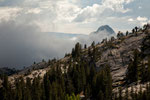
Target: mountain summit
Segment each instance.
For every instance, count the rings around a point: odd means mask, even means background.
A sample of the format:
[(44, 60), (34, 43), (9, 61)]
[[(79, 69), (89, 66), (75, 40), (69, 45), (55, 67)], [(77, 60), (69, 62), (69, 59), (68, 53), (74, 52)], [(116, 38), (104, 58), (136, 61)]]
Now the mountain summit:
[(103, 31), (105, 31), (109, 33), (110, 34), (114, 34), (115, 33), (113, 29), (108, 25), (104, 25), (102, 26), (101, 26), (97, 29), (98, 30), (92, 33), (96, 34), (101, 33)]

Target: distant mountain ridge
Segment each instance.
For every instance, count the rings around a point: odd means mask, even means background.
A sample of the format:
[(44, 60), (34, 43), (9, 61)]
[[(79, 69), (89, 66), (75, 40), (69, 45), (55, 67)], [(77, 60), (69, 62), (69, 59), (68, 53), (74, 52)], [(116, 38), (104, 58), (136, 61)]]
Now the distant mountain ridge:
[(67, 33), (55, 32), (44, 32), (50, 35), (52, 35), (58, 37), (65, 38), (69, 38), (81, 36), (88, 36), (84, 34), (79, 34), (71, 33)]
[[(50, 35), (57, 36), (55, 37), (68, 38), (76, 37), (83, 36), (89, 36), (85, 34), (81, 34), (69, 33), (55, 32), (44, 32)], [(103, 25), (101, 26), (95, 31), (90, 34), (90, 35), (93, 34), (98, 34), (104, 32), (104, 31), (110, 34), (110, 35), (115, 34), (115, 31), (108, 25)]]
[(4, 68), (0, 68), (0, 75), (1, 75), (5, 74), (9, 76), (10, 75), (17, 73), (19, 70), (9, 68), (5, 67)]

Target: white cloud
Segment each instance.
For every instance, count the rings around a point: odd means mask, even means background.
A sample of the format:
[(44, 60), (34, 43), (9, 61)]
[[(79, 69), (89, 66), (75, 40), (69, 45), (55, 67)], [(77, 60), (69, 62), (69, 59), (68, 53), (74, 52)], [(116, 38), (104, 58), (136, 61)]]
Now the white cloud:
[(71, 22), (77, 15), (79, 11), (80, 13), (81, 8), (76, 5), (75, 5), (71, 3), (66, 0), (67, 1), (59, 1), (57, 4), (55, 9), (57, 9), (56, 13), (57, 11), (57, 20), (60, 21), (67, 21)]
[(145, 17), (138, 16), (136, 20), (140, 23), (140, 27), (141, 26), (145, 25), (148, 21), (148, 19), (149, 18)]
[(80, 0), (71, 0), (72, 3), (76, 3), (81, 1)]
[(140, 6), (137, 8), (142, 9), (142, 7)]
[(119, 12), (120, 13), (125, 13), (129, 11), (131, 11), (131, 9), (125, 8), (124, 9), (124, 5), (129, 3), (133, 1), (134, 0), (102, 0), (101, 4), (93, 4), (92, 6), (88, 6), (82, 9), (81, 10), (77, 15), (77, 16), (74, 21), (81, 22), (85, 22), (94, 21), (98, 19), (99, 19), (99, 17), (107, 11), (105, 10), (109, 11), (109, 13)]
[(129, 17), (128, 22), (131, 23), (136, 26), (138, 25), (141, 26), (145, 25), (148, 21), (148, 18), (147, 17), (143, 17), (139, 16), (135, 18), (130, 18)]
[(84, 22), (82, 21), (87, 22), (88, 22), (93, 20), (98, 17), (98, 15), (102, 13), (105, 9), (101, 6), (97, 4), (92, 5), (94, 6), (87, 6), (87, 7), (82, 9), (77, 15), (74, 21), (80, 22)]
[(135, 20), (133, 18), (129, 18), (128, 20), (129, 22), (133, 22)]
[(34, 9), (30, 9), (26, 12), (27, 14), (30, 13), (39, 14), (42, 10), (38, 8), (32, 8)]
[(10, 20), (11, 18), (11, 20), (17, 17), (17, 16), (22, 9), (20, 8), (14, 7), (8, 8), (10, 7), (0, 7), (0, 20)]
[(69, 40), (76, 41), (77, 39), (77, 37), (74, 37)]
[(102, 3), (102, 5), (108, 8), (109, 8), (114, 11), (119, 12), (125, 13), (129, 11), (130, 11), (130, 9), (126, 9), (125, 10), (124, 5), (129, 3), (135, 0), (103, 0)]
[(137, 19), (139, 21), (147, 21), (149, 19), (145, 17), (138, 16)]
[(141, 22), (140, 25), (143, 26), (148, 23), (146, 22)]
[[(80, 31), (76, 31), (80, 29), (81, 29), (81, 32), (79, 33), (91, 32), (88, 30), (83, 29), (82, 30), (80, 26), (84, 24), (90, 23), (98, 21), (102, 21), (102, 19), (103, 19), (114, 13), (125, 13), (131, 10), (123, 6), (125, 5), (133, 1), (134, 0), (103, 0), (98, 4), (94, 4), (91, 6), (85, 6), (82, 8), (79, 4), (80, 0), (36, 0), (25, 0), (23, 1), (19, 3), (21, 5), (16, 5), (21, 8), (22, 8), (22, 11), (20, 12), (10, 11), (10, 14), (9, 12), (2, 18), (8, 18), (14, 16), (15, 19), (16, 17), (16, 20), (25, 21), (30, 21), (30, 23), (36, 23), (40, 26), (42, 30), (47, 31), (61, 31), (71, 33), (75, 33)], [(70, 29), (64, 27), (68, 27), (68, 25), (73, 27)], [(5, 13), (8, 11), (1, 12), (0, 10), (0, 13)], [(79, 24), (77, 26), (77, 23), (81, 23)], [(1, 19), (1, 15), (0, 17)]]

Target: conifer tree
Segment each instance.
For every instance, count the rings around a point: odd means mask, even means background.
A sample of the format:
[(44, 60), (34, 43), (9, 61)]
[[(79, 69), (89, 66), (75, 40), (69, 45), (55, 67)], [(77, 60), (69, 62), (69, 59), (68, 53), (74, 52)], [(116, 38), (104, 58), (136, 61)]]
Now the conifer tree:
[(91, 45), (93, 48), (95, 45), (95, 41), (93, 41)]
[(2, 87), (0, 89), (0, 94), (1, 100), (10, 100), (11, 98), (11, 89), (10, 84), (8, 80), (8, 76), (4, 75), (2, 77), (3, 82), (2, 83)]
[(135, 30), (137, 33), (138, 31), (138, 27), (136, 25)]
[(128, 36), (129, 32), (127, 30), (126, 35), (127, 36)]
[(127, 76), (128, 83), (129, 82), (137, 82), (140, 78), (141, 74), (140, 69), (141, 65), (140, 67), (140, 61), (139, 54), (137, 50), (134, 51), (134, 56), (133, 61), (131, 61), (128, 67), (127, 73), (126, 77)]
[(129, 100), (129, 93), (128, 88), (127, 86), (125, 93), (125, 98), (123, 99), (128, 100)]
[(122, 89), (123, 88), (119, 87), (119, 100), (123, 100), (122, 93)]
[(84, 49), (88, 48), (87, 47), (86, 43), (84, 46)]
[(102, 91), (100, 90), (98, 94), (97, 100), (104, 100), (104, 95)]
[(149, 56), (148, 63), (148, 64), (146, 76), (145, 79), (146, 77), (147, 81), (150, 81), (150, 58)]

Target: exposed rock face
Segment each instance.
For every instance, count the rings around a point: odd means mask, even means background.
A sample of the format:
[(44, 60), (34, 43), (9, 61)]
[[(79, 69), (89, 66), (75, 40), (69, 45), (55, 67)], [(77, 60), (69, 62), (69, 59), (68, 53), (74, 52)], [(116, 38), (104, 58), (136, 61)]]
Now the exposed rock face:
[[(124, 82), (124, 80), (126, 73), (128, 65), (133, 58), (133, 51), (136, 49), (140, 51), (141, 49), (141, 45), (143, 40), (146, 36), (146, 34), (144, 32), (140, 31), (136, 33), (138, 34), (129, 34), (128, 36), (124, 36), (118, 39), (114, 39), (100, 44), (97, 44), (96, 47), (101, 53), (99, 56), (101, 56), (96, 62), (96, 66), (99, 71), (103, 66), (107, 64), (107, 65), (111, 66), (111, 71), (113, 82), (113, 86), (118, 86), (119, 84), (123, 84), (120, 82)], [(50, 69), (50, 66), (55, 66), (55, 63), (51, 65), (50, 65), (46, 62), (40, 62), (42, 63), (35, 64), (28, 68), (20, 72), (19, 73), (12, 76), (10, 76), (10, 80), (13, 81), (15, 77), (16, 78), (20, 76), (22, 76), (25, 78), (29, 77), (32, 78), (39, 76), (43, 77), (46, 72)], [(71, 55), (68, 56), (63, 58), (59, 60), (58, 60), (60, 64), (61, 62), (62, 71), (64, 71), (63, 67), (68, 67), (68, 65), (65, 65), (64, 62), (69, 62), (67, 61), (72, 60), (71, 57)], [(83, 54), (83, 59), (89, 60), (88, 53), (88, 49), (84, 49), (82, 50)], [(92, 51), (92, 47), (88, 47), (91, 48)], [(74, 63), (76, 63), (75, 61)], [(28, 72), (29, 70), (29, 74)]]
[[(104, 61), (106, 65), (107, 64), (111, 66), (112, 76), (114, 84), (116, 84), (118, 80), (119, 81), (124, 79), (127, 67), (130, 61), (133, 57), (133, 51), (136, 49), (140, 50), (143, 39), (146, 35), (140, 32), (139, 32), (137, 36), (133, 34), (131, 34), (127, 36), (125, 36), (119, 40), (116, 40), (112, 42), (117, 47), (113, 48), (109, 48), (102, 53), (102, 59), (97, 62), (97, 67), (101, 67), (104, 63)], [(101, 49), (105, 47), (101, 46), (98, 48)]]
[[(126, 87), (122, 87), (122, 96), (125, 96), (126, 95), (126, 91), (128, 88), (128, 92), (130, 95), (131, 91), (133, 91), (135, 93), (139, 93), (140, 91), (143, 92), (146, 90), (147, 86), (148, 84), (149, 86), (149, 82), (148, 82), (144, 84), (134, 84), (136, 83), (130, 84), (130, 85)], [(119, 88), (118, 87), (113, 89), (113, 93), (119, 93)], [(131, 97), (129, 94), (129, 98), (131, 98)], [(119, 94), (118, 95), (119, 97)]]
[(100, 27), (99, 27), (97, 31), (96, 31), (91, 34), (98, 34), (105, 31), (106, 32), (110, 34), (115, 34), (114, 30), (108, 25), (104, 25)]

